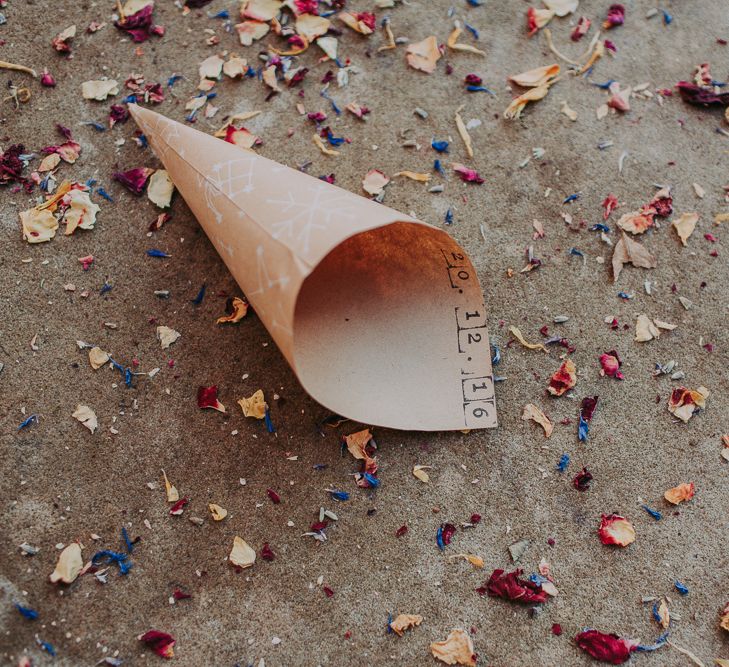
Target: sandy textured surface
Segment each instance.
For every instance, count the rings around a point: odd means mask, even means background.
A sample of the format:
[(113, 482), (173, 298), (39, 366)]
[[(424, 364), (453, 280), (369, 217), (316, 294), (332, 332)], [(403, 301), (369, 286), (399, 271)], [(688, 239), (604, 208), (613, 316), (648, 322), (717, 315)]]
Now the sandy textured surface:
[[(501, 352), (497, 431), (431, 434), (376, 430), (382, 484), (377, 491), (357, 489), (351, 476), (358, 464), (339, 448), (339, 436), (358, 429), (351, 423), (320, 436), (316, 424), (328, 413), (306, 396), (254, 314), (229, 329), (214, 325), (236, 285), (180, 197), (172, 205), (172, 221), (149, 239), (146, 228), (157, 212), (147, 198), (136, 198), (110, 179), (112, 171), (159, 163), (132, 141), (133, 122), (99, 134), (81, 121), (105, 121), (108, 104), (81, 100), (80, 83), (107, 74), (122, 81), (134, 71), (162, 83), (175, 72), (185, 75), (157, 110), (181, 121), (202, 59), (212, 54), (204, 28), (220, 35), (219, 49), (236, 50), (253, 61), (262, 44), (244, 49), (202, 10), (184, 17), (170, 0), (158, 0), (155, 16), (168, 32), (142, 45), (142, 54), (110, 24), (93, 36), (83, 33), (90, 20), (111, 21), (112, 3), (10, 0), (0, 59), (52, 69), (59, 86), (48, 90), (24, 76), (1, 71), (0, 81), (28, 82), (34, 97), (19, 109), (2, 104), (1, 146), (22, 141), (30, 152), (56, 142), (55, 122), (70, 127), (84, 150), (76, 165), (63, 165), (58, 178), (95, 179), (114, 197), (114, 204), (94, 195), (101, 207), (96, 229), (31, 247), (21, 240), (17, 214), (35, 201), (5, 186), (0, 199), (0, 360), (6, 365), (0, 376), (0, 663), (14, 665), (26, 651), (38, 665), (52, 662), (36, 645), (35, 635), (55, 645), (58, 665), (90, 665), (117, 652), (126, 664), (161, 664), (135, 637), (153, 627), (174, 634), (179, 665), (313, 665), (434, 664), (427, 647), (456, 627), (471, 629), (480, 665), (589, 664), (571, 640), (586, 625), (652, 643), (661, 632), (641, 596), (670, 595), (672, 641), (709, 663), (729, 655), (728, 634), (718, 628), (719, 612), (727, 601), (727, 464), (720, 455), (727, 424), (727, 267), (722, 227), (713, 226), (713, 215), (723, 211), (728, 139), (716, 133), (722, 114), (689, 108), (679, 99), (633, 99), (631, 112), (596, 121), (595, 110), (608, 96), (581, 77), (566, 77), (516, 123), (500, 118), (510, 99), (505, 77), (553, 61), (542, 36), (526, 40), (523, 2), (414, 2), (389, 11), (396, 36), (447, 38), (449, 5), (480, 30), (485, 57), (450, 52), (430, 77), (404, 66), (404, 48), (377, 54), (383, 36), (344, 35), (339, 51), (359, 69), (346, 88), (330, 90), (340, 105), (355, 99), (373, 110), (366, 124), (349, 115), (330, 119), (335, 133), (352, 138), (338, 159), (321, 155), (311, 143), (312, 125), (297, 114), (291, 90), (265, 102), (265, 87), (252, 79), (218, 84), (219, 117), (195, 125), (210, 133), (232, 112), (263, 110), (247, 127), (265, 139), (259, 153), (294, 166), (311, 160), (311, 175), (335, 173), (338, 184), (357, 193), (368, 169), (431, 171), (431, 138), (453, 137), (450, 157), (479, 169), (485, 185), (465, 185), (448, 172), (443, 194), (429, 194), (423, 185), (399, 179), (387, 189), (386, 203), (441, 227), (448, 207), (455, 213), (451, 233), (471, 253), (485, 291), (491, 333)], [(696, 63), (712, 61), (714, 79), (726, 79), (727, 48), (715, 40), (729, 35), (724, 2), (667, 3), (673, 24), (643, 17), (653, 3), (629, 1), (626, 25), (610, 33), (619, 53), (598, 63), (592, 81), (665, 88), (690, 77)], [(702, 217), (686, 248), (667, 222), (641, 240), (659, 259), (654, 271), (626, 267), (617, 285), (610, 282), (610, 249), (589, 226), (602, 220), (601, 202), (610, 191), (624, 204), (609, 222), (615, 240), (617, 216), (651, 199), (655, 184), (673, 185), (675, 214), (696, 210)], [(512, 568), (507, 545), (525, 537), (532, 542), (519, 564), (529, 574), (546, 557), (560, 593), (537, 613), (474, 593), (495, 567)], [(140, 539), (126, 578), (111, 570), (106, 586), (86, 574), (65, 590), (48, 583), (61, 544), (81, 540), (86, 560), (101, 548), (121, 549), (121, 526)], [(551, 399), (544, 390), (565, 349), (551, 346), (549, 355), (508, 344), (511, 324), (535, 342), (543, 325), (572, 342), (579, 378), (573, 397)], [(707, 409), (684, 425), (666, 411), (672, 380), (652, 375), (655, 363), (673, 359), (686, 374), (685, 386), (711, 389)], [(116, 371), (91, 369), (76, 339), (97, 343), (125, 365), (138, 358), (142, 371), (163, 368), (153, 380), (141, 377), (127, 390)], [(600, 514), (615, 511), (631, 518), (638, 540), (623, 551), (603, 546), (596, 535)], [(267, 541), (278, 557), (237, 574), (225, 561), (237, 534), (259, 551)], [(244, 419), (234, 401), (262, 387), (278, 432), (271, 436), (262, 422)], [(313, 51), (301, 59), (311, 70), (303, 86), (306, 110), (331, 109), (318, 93), (326, 66)], [(634, 343), (634, 321), (641, 312), (679, 326), (650, 343)], [(459, 532), (443, 554), (434, 541), (440, 522), (463, 523), (475, 512), (483, 516), (478, 528)], [(468, 162), (452, 119), (460, 103), (465, 118), (483, 121), (472, 133), (477, 156)], [(600, 395), (588, 443), (577, 443), (576, 421), (581, 398)], [(551, 439), (519, 418), (528, 401), (543, 406), (556, 424)], [(161, 467), (190, 502), (183, 516), (170, 516), (160, 478)], [(385, 633), (388, 613), (421, 613), (424, 623), (401, 638)], [(599, 377), (598, 356), (613, 348), (624, 358), (625, 382)], [(324, 544), (302, 536), (323, 506), (338, 513)], [(51, 51), (50, 38), (73, 22), (80, 26), (70, 61)], [(228, 415), (196, 408), (197, 386), (217, 384)], [(555, 42), (575, 58), (588, 46), (568, 41), (574, 17), (552, 21)], [(690, 480), (696, 483), (696, 498), (675, 509), (662, 500), (665, 489)], [(668, 645), (656, 653), (632, 657), (639, 664), (686, 665), (689, 659)], [(93, 406), (101, 426), (93, 436), (70, 416), (78, 402)], [(182, 332), (181, 340), (162, 352), (151, 317)], [(467, 72), (479, 72), (496, 96), (462, 91)], [(589, 491), (576, 492), (571, 479), (585, 465), (596, 477)], [(580, 12), (600, 22), (609, 3), (583, 0)], [(529, 243), (544, 265), (520, 275)], [(486, 563), (481, 572), (450, 554), (477, 553)], [(230, 515), (220, 524), (209, 519), (208, 502), (225, 506)], [(40, 611), (40, 619), (28, 622), (12, 607), (16, 601)], [(329, 485), (351, 492), (348, 503), (334, 503), (324, 491)], [(432, 466), (427, 486), (411, 475), (415, 463)], [(401, 148), (401, 131), (409, 129), (422, 148)], [(172, 606), (167, 599), (179, 587), (193, 596)], [(547, 237), (532, 242), (534, 218), (543, 222)], [(575, 123), (559, 112), (563, 99), (579, 114)], [(573, 460), (564, 475), (554, 469), (565, 451)], [(215, 0), (205, 10), (237, 9), (237, 3)], [(545, 148), (544, 157), (519, 168), (535, 147)], [(35, 557), (20, 556), (23, 541), (41, 548)], [(643, 502), (664, 512), (658, 523), (640, 507)], [(18, 424), (33, 412), (40, 423), (17, 432)], [(97, 259), (88, 273), (76, 259), (90, 253)], [(209, 292), (199, 307), (190, 303), (204, 282)], [(170, 259), (148, 258), (149, 247), (168, 251)], [(316, 582), (321, 575), (335, 593), (330, 599)], [(675, 593), (675, 579), (691, 589), (685, 598)], [(269, 487), (282, 494), (277, 506), (265, 494)], [(426, 121), (412, 114), (416, 105), (430, 112)], [(617, 331), (603, 322), (608, 314), (619, 319)], [(570, 206), (561, 201), (576, 191), (583, 195)], [(170, 290), (170, 300), (157, 299), (154, 290)], [(560, 217), (570, 212), (575, 232)], [(617, 160), (627, 150), (622, 176)], [(697, 199), (693, 181), (707, 192)], [(114, 289), (100, 296), (105, 279)]]

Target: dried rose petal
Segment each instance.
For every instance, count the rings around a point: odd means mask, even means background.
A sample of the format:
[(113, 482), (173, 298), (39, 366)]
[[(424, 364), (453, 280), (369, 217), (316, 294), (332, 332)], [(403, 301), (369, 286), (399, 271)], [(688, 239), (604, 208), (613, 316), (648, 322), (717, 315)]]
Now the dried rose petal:
[(608, 194), (604, 201), (602, 202), (601, 206), (605, 209), (603, 215), (603, 219), (607, 220), (614, 209), (615, 210), (618, 206), (618, 201), (614, 194)]
[(295, 6), (295, 10), (297, 14), (303, 14), (308, 13), (314, 15), (318, 15), (318, 0), (294, 0)]
[(191, 594), (185, 592), (180, 589), (175, 589), (173, 592), (172, 597), (176, 600), (191, 599)]
[(454, 629), (449, 634), (445, 641), (433, 642), (430, 645), (430, 650), (432, 655), (439, 660), (449, 665), (459, 664), (468, 667), (475, 667), (477, 663), (472, 641), (469, 635), (463, 629)]
[(637, 642), (624, 639), (615, 634), (606, 634), (593, 629), (588, 629), (578, 634), (575, 638), (577, 646), (594, 658), (601, 661), (616, 665), (626, 662), (630, 657), (630, 653), (637, 649)]
[(579, 20), (576, 26), (571, 34), (571, 40), (575, 42), (580, 41), (584, 35), (588, 32), (591, 25), (591, 21), (589, 18), (582, 16)]
[(534, 35), (540, 29), (549, 23), (556, 13), (549, 9), (534, 8), (530, 7), (527, 11), (527, 30), (530, 37)]
[(123, 172), (118, 172), (113, 174), (114, 179), (122, 184), (131, 192), (137, 195), (141, 195), (146, 185), (147, 181), (154, 171), (154, 169), (146, 168), (136, 168)]
[(454, 535), (456, 531), (456, 527), (450, 523), (441, 524), (441, 538), (444, 545), (446, 546), (450, 544)]
[(479, 175), (477, 171), (469, 168), (461, 164), (455, 163), (452, 166), (454, 171), (459, 174), (462, 181), (471, 183), (480, 184), (484, 183), (484, 179)]
[(184, 511), (184, 507), (189, 503), (189, 497), (184, 497), (171, 506), (169, 511), (170, 515), (177, 516), (182, 515)]
[(583, 470), (574, 477), (573, 483), (575, 487), (578, 491), (585, 491), (589, 489), (589, 485), (593, 478), (593, 476), (587, 468), (583, 468)]
[(334, 590), (330, 587), (325, 585), (322, 588), (325, 594), (328, 598), (330, 598), (334, 596)]
[(150, 36), (155, 35), (160, 36), (164, 34), (164, 27), (157, 26), (152, 23), (152, 15), (154, 8), (154, 3), (150, 1), (150, 4), (144, 7), (135, 13), (118, 20), (113, 23), (119, 29), (128, 33), (134, 43), (140, 43), (146, 41)]
[(603, 23), (603, 29), (610, 29), (624, 24), (625, 18), (625, 7), (621, 4), (612, 4), (608, 10), (606, 19)]
[(695, 494), (695, 486), (693, 482), (689, 483), (683, 483), (666, 491), (664, 497), (668, 502), (676, 505), (682, 502), (692, 499)]
[(110, 106), (109, 117), (109, 124), (111, 128), (117, 123), (123, 123), (127, 121), (130, 115), (127, 106), (116, 104)]
[(576, 385), (577, 378), (576, 373), (576, 368), (574, 364), (570, 359), (566, 359), (561, 365), (559, 369), (552, 375), (547, 389), (549, 393), (555, 396), (561, 396)]
[(261, 550), (261, 558), (267, 561), (271, 561), (275, 559), (275, 554), (270, 547), (268, 542), (265, 542)]
[(25, 179), (21, 176), (25, 166), (23, 162), (19, 157), (25, 153), (25, 148), (23, 144), (15, 144), (8, 147), (4, 152), (0, 153), (0, 183), (11, 183), (17, 181), (22, 183)]
[(201, 386), (198, 388), (197, 399), (198, 407), (203, 408), (210, 408), (221, 412), (225, 412), (225, 407), (217, 398), (217, 386), (215, 385), (209, 387)]
[(713, 87), (705, 88), (686, 81), (680, 81), (676, 86), (682, 99), (688, 103), (697, 106), (709, 107), (714, 106), (725, 107), (729, 106), (729, 92), (716, 94)]
[(406, 49), (406, 59), (408, 63), (412, 68), (428, 73), (432, 73), (435, 69), (436, 65), (442, 54), (435, 36), (430, 36), (419, 42), (409, 44)]
[(606, 545), (615, 545), (624, 547), (635, 541), (635, 530), (630, 521), (624, 517), (616, 514), (607, 515), (603, 514), (601, 518), (601, 523), (598, 532), (601, 542)]
[(404, 635), (405, 631), (420, 625), (423, 621), (423, 617), (419, 615), (407, 614), (399, 614), (389, 625), (391, 630), (401, 637)]
[(601, 367), (601, 370), (600, 374), (604, 376), (613, 377), (620, 380), (624, 379), (623, 374), (619, 370), (622, 364), (617, 352), (614, 350), (602, 354), (599, 359)]
[(278, 504), (281, 502), (281, 498), (279, 494), (274, 490), (270, 488), (269, 487), (266, 491), (266, 492), (268, 496), (274, 504)]
[(580, 413), (583, 419), (589, 422), (592, 418), (598, 402), (599, 398), (598, 396), (588, 396), (582, 399), (580, 409)]
[(153, 650), (158, 655), (166, 659), (170, 659), (174, 657), (174, 653), (173, 649), (176, 641), (171, 635), (157, 630), (152, 629), (139, 637), (138, 639)]
[(709, 396), (709, 392), (705, 387), (700, 387), (696, 390), (691, 390), (684, 387), (677, 387), (671, 393), (668, 403), (668, 411), (686, 423), (690, 420), (694, 413), (705, 407), (705, 400)]
[(396, 538), (397, 537), (401, 537), (407, 533), (408, 529), (407, 525), (404, 525), (397, 529), (395, 533)]
[(487, 583), (476, 591), (482, 596), (485, 592), (491, 597), (496, 597), (525, 604), (542, 604), (548, 599), (547, 593), (543, 591), (541, 585), (528, 580), (518, 579), (524, 570), (517, 569), (510, 573), (506, 573), (501, 569), (495, 569)]
[(46, 69), (44, 69), (41, 75), (41, 80), (40, 78), (41, 84), (45, 87), (55, 87), (56, 83), (55, 79), (50, 72)]

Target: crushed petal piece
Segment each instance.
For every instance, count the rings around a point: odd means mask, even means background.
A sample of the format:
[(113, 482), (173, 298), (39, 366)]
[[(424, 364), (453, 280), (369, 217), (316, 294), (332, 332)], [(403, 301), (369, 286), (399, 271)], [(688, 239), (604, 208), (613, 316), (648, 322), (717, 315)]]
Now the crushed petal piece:
[(617, 282), (619, 276), (624, 265), (629, 263), (636, 267), (643, 268), (655, 268), (657, 265), (656, 259), (644, 246), (628, 237), (625, 233), (622, 233), (620, 238), (616, 244), (613, 253), (612, 261), (613, 275), (613, 282)]
[(245, 417), (252, 417), (260, 420), (265, 418), (268, 406), (265, 400), (263, 390), (259, 389), (248, 398), (242, 398), (237, 401), (241, 408)]
[(84, 99), (100, 101), (106, 100), (108, 96), (112, 96), (118, 94), (119, 90), (119, 83), (115, 80), (92, 80), (82, 83), (82, 95)]
[(213, 409), (222, 413), (226, 412), (225, 407), (217, 398), (217, 385), (213, 385), (208, 387), (200, 386), (197, 393), (197, 406), (203, 409), (208, 408)]
[(435, 69), (436, 65), (442, 54), (439, 48), (437, 38), (432, 35), (419, 42), (409, 44), (406, 49), (406, 59), (408, 64), (414, 69), (428, 73), (432, 73)]
[(576, 368), (574, 364), (570, 359), (566, 359), (552, 376), (549, 383), (548, 388), (549, 393), (555, 396), (561, 396), (576, 385), (577, 378), (576, 373)]
[(362, 182), (363, 189), (370, 195), (376, 196), (382, 193), (384, 189), (390, 182), (390, 178), (381, 171), (377, 169), (371, 169), (365, 176)]
[(693, 482), (689, 483), (682, 483), (675, 487), (668, 489), (664, 494), (664, 498), (671, 504), (677, 505), (684, 501), (692, 499), (695, 494), (695, 486)]
[(177, 489), (174, 485), (170, 483), (166, 474), (164, 470), (162, 470), (163, 477), (165, 488), (167, 500), (169, 502), (174, 503), (178, 502), (180, 498), (179, 493)]
[(93, 434), (98, 426), (97, 417), (91, 408), (87, 406), (79, 404), (71, 415), (76, 419), (88, 429)]
[(260, 21), (247, 20), (234, 26), (238, 34), (241, 45), (246, 46), (251, 46), (253, 42), (262, 38), (269, 32), (270, 28), (267, 23)]
[(247, 314), (249, 306), (248, 302), (239, 297), (231, 297), (226, 305), (227, 314), (216, 319), (216, 324), (235, 324), (242, 320)]
[(390, 624), (390, 628), (400, 637), (404, 636), (405, 631), (420, 625), (423, 621), (423, 617), (419, 615), (407, 614), (399, 614)]
[(678, 220), (674, 220), (672, 224), (676, 231), (683, 245), (686, 246), (689, 238), (693, 233), (699, 218), (698, 213), (683, 213)]
[(156, 332), (157, 338), (160, 342), (162, 349), (167, 349), (181, 337), (181, 334), (177, 331), (169, 327), (163, 325), (157, 326)]
[(413, 476), (425, 483), (429, 483), (430, 478), (426, 470), (431, 469), (433, 466), (418, 465), (414, 465), (412, 471)]
[(237, 567), (244, 568), (248, 568), (254, 565), (256, 558), (256, 553), (243, 539), (238, 536), (234, 536), (233, 546), (228, 558), (231, 564)]
[(89, 351), (88, 355), (90, 364), (94, 370), (97, 370), (107, 363), (109, 361), (110, 357), (109, 353), (105, 351), (98, 347), (92, 347)]
[(462, 629), (453, 629), (444, 641), (430, 643), (430, 649), (432, 656), (448, 665), (463, 665), (469, 667), (475, 667), (477, 663), (472, 641), (469, 635)]
[(524, 406), (523, 413), (521, 419), (525, 421), (532, 420), (543, 427), (546, 439), (550, 437), (553, 431), (553, 424), (540, 408), (530, 402)]
[(696, 412), (705, 408), (706, 399), (710, 396), (709, 390), (702, 386), (695, 390), (688, 389), (684, 387), (677, 387), (672, 390), (668, 403), (668, 410), (676, 417), (687, 423)]
[(153, 173), (149, 179), (147, 190), (147, 196), (150, 201), (160, 208), (166, 208), (170, 206), (171, 200), (174, 190), (174, 186), (168, 172), (164, 169), (158, 169)]
[(60, 554), (54, 571), (50, 576), (51, 583), (59, 583), (70, 584), (74, 582), (83, 568), (83, 561), (81, 551), (81, 547), (78, 543), (74, 542), (64, 548)]
[(215, 521), (222, 521), (228, 515), (228, 511), (224, 508), (217, 504), (213, 503), (209, 503), (209, 509), (214, 520)]
[(40, 209), (36, 207), (25, 211), (20, 212), (23, 238), (29, 243), (34, 244), (49, 241), (54, 237), (59, 226), (58, 222), (52, 212), (47, 209)]
[(560, 71), (560, 64), (553, 64), (540, 67), (529, 70), (520, 74), (509, 76), (508, 80), (522, 87), (538, 87), (549, 83), (559, 75)]

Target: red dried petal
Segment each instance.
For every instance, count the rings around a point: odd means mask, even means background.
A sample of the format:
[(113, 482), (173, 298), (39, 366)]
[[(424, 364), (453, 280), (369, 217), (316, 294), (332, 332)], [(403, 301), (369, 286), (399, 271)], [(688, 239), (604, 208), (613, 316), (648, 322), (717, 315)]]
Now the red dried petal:
[(478, 589), (479, 594), (484, 595), (481, 591), (485, 589), (486, 593), (492, 597), (497, 597), (525, 604), (540, 604), (546, 602), (547, 594), (540, 585), (528, 580), (518, 579), (524, 570), (518, 569), (510, 573), (506, 573), (501, 569), (495, 569), (485, 586)]
[(583, 468), (583, 470), (574, 477), (573, 483), (575, 487), (578, 491), (585, 491), (589, 489), (589, 485), (593, 478), (593, 475), (589, 472), (587, 468)]
[(471, 515), (470, 519), (470, 523), (475, 524), (476, 524), (480, 523), (481, 519), (482, 518), (480, 514), (475, 513)]
[(362, 12), (355, 15), (357, 21), (364, 23), (368, 28), (374, 32), (376, 28), (376, 17), (374, 13), (366, 12)]
[(119, 29), (128, 33), (134, 43), (138, 43), (146, 41), (152, 35), (160, 36), (165, 33), (163, 26), (157, 26), (152, 23), (152, 15), (155, 3), (151, 3), (135, 13), (114, 22), (114, 25)]
[(588, 396), (582, 399), (581, 405), (580, 412), (584, 420), (589, 422), (592, 418), (598, 402), (599, 398), (598, 396)]
[(446, 546), (450, 544), (454, 535), (456, 531), (456, 527), (450, 523), (445, 523), (441, 525), (442, 530), (441, 535), (443, 543)]
[(174, 657), (174, 653), (173, 648), (176, 642), (172, 636), (166, 633), (152, 629), (141, 636), (139, 640), (153, 650), (158, 655), (166, 659), (170, 659)]
[(332, 589), (328, 586), (323, 586), (323, 590), (327, 597), (330, 598), (334, 595), (334, 590)]
[(261, 550), (261, 558), (267, 561), (271, 561), (275, 559), (275, 554), (272, 550), (267, 542), (265, 542)]
[(277, 492), (270, 488), (269, 487), (266, 491), (267, 494), (274, 504), (278, 504), (281, 502), (281, 498), (279, 494)]
[(622, 364), (617, 352), (614, 350), (602, 354), (599, 359), (601, 367), (602, 367), (601, 374), (609, 376), (621, 380), (625, 379), (623, 375), (619, 370)]
[(588, 629), (576, 635), (575, 640), (577, 646), (594, 658), (601, 661), (616, 665), (624, 663), (630, 658), (630, 654), (636, 647), (635, 643), (622, 638), (615, 634), (606, 634), (593, 629)]
[(552, 376), (549, 383), (548, 388), (549, 393), (555, 396), (561, 396), (576, 385), (576, 369), (574, 364), (571, 360), (566, 359)]
[(200, 386), (198, 389), (197, 398), (198, 407), (203, 408), (211, 408), (223, 412), (225, 411), (224, 407), (217, 398), (217, 386), (213, 385), (209, 387)]
[(603, 201), (601, 205), (605, 210), (603, 214), (604, 220), (607, 220), (614, 209), (615, 210), (618, 206), (618, 201), (614, 194), (608, 194), (604, 201)]
[(400, 528), (399, 527), (395, 533), (395, 537), (400, 537), (404, 535), (408, 532), (408, 528), (407, 525), (402, 525)]
[(582, 16), (579, 20), (576, 26), (571, 34), (571, 39), (576, 42), (581, 40), (584, 35), (588, 32), (591, 25), (591, 21), (589, 18)]
[(189, 502), (189, 497), (184, 497), (178, 501), (171, 507), (169, 511), (170, 515), (178, 516), (183, 514), (184, 508)]
[(154, 170), (147, 168), (137, 168), (122, 172), (118, 172), (113, 174), (114, 179), (122, 184), (131, 192), (137, 195), (141, 195), (144, 190), (148, 180)]
[(676, 86), (682, 99), (686, 102), (693, 105), (706, 107), (715, 106), (725, 107), (729, 105), (729, 93), (724, 93), (716, 94), (713, 87), (705, 88), (689, 82), (684, 81), (680, 81)]
[(624, 24), (625, 18), (625, 7), (621, 4), (612, 4), (608, 10), (606, 19), (603, 23), (603, 28), (610, 29)]
[(192, 597), (190, 594), (186, 593), (180, 589), (175, 589), (173, 592), (172, 597), (176, 600), (190, 599)]

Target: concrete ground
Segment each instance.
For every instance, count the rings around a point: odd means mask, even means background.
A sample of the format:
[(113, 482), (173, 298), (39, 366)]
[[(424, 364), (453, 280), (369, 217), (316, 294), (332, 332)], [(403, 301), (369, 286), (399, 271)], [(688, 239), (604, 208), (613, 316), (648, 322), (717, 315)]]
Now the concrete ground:
[[(83, 121), (106, 121), (107, 105), (81, 99), (80, 84), (107, 74), (123, 82), (132, 72), (163, 83), (175, 72), (184, 75), (157, 110), (180, 121), (196, 85), (198, 63), (217, 49), (234, 50), (254, 61), (262, 42), (243, 50), (209, 13), (239, 5), (219, 0), (186, 16), (169, 0), (158, 0), (154, 15), (167, 34), (136, 47), (111, 25), (112, 2), (9, 1), (0, 31), (0, 59), (50, 69), (59, 84), (51, 90), (22, 74), (0, 70), (0, 81), (28, 84), (33, 97), (25, 104), (2, 103), (0, 145), (23, 142), (29, 152), (57, 142), (56, 122), (70, 127), (84, 150), (75, 165), (62, 165), (58, 179), (97, 180), (115, 199), (92, 198), (102, 206), (95, 229), (30, 247), (21, 238), (17, 214), (36, 199), (5, 185), (0, 200), (0, 400), (0, 663), (14, 665), (27, 654), (35, 664), (90, 665), (110, 655), (130, 666), (162, 662), (136, 638), (151, 628), (174, 634), (176, 665), (315, 665), (436, 664), (427, 647), (457, 626), (471, 632), (480, 665), (590, 665), (571, 639), (585, 626), (651, 643), (662, 633), (641, 597), (668, 595), (673, 617), (670, 640), (706, 665), (729, 654), (728, 635), (717, 626), (729, 597), (727, 462), (721, 458), (721, 435), (727, 431), (727, 269), (724, 228), (712, 222), (723, 211), (728, 145), (721, 113), (688, 107), (677, 97), (631, 100), (631, 111), (595, 120), (607, 93), (590, 84), (610, 80), (655, 91), (692, 77), (695, 64), (710, 61), (715, 80), (726, 80), (728, 26), (724, 2), (664, 3), (674, 22), (645, 17), (653, 2), (628, 0), (626, 24), (607, 34), (619, 51), (597, 63), (591, 79), (567, 76), (516, 122), (500, 117), (510, 99), (505, 77), (555, 60), (541, 35), (525, 38), (525, 2), (412, 1), (389, 11), (393, 32), (416, 41), (434, 33), (443, 43), (450, 30), (449, 7), (478, 30), (484, 56), (449, 52), (430, 76), (405, 67), (403, 46), (378, 54), (382, 33), (365, 38), (346, 31), (339, 52), (357, 67), (348, 88), (330, 90), (340, 104), (355, 99), (373, 110), (366, 124), (349, 115), (330, 119), (335, 134), (352, 138), (339, 160), (319, 154), (294, 104), (332, 111), (318, 93), (326, 69), (312, 50), (300, 59), (310, 69), (302, 101), (290, 90), (265, 102), (266, 88), (254, 80), (218, 84), (219, 115), (195, 126), (212, 133), (230, 113), (259, 109), (264, 113), (245, 125), (265, 140), (258, 152), (294, 167), (310, 159), (309, 174), (335, 173), (337, 184), (357, 193), (368, 169), (432, 171), (431, 138), (453, 138), (447, 161), (467, 162), (485, 177), (483, 186), (461, 184), (449, 171), (443, 194), (429, 194), (422, 184), (398, 179), (388, 187), (385, 202), (441, 227), (448, 207), (454, 210), (452, 233), (474, 260), (485, 293), (491, 334), (501, 350), (497, 430), (432, 434), (375, 429), (382, 486), (375, 491), (356, 488), (351, 475), (359, 466), (339, 445), (339, 437), (361, 427), (350, 423), (318, 433), (317, 425), (328, 413), (306, 395), (254, 314), (228, 329), (216, 326), (227, 296), (241, 293), (181, 198), (174, 199), (171, 222), (149, 239), (146, 228), (158, 212), (146, 198), (136, 198), (111, 179), (112, 171), (159, 164), (133, 142), (133, 122), (99, 133)], [(588, 228), (602, 219), (601, 201), (612, 191), (623, 204), (608, 221), (614, 241), (617, 217), (651, 199), (655, 183), (673, 186), (675, 213), (641, 240), (659, 260), (653, 271), (628, 266), (614, 285), (609, 270), (612, 249)], [(475, 593), (495, 567), (512, 569), (508, 546), (523, 538), (531, 543), (518, 565), (531, 574), (546, 557), (560, 594), (537, 612)], [(121, 527), (138, 541), (127, 577), (112, 569), (104, 586), (88, 573), (64, 589), (48, 582), (62, 544), (82, 541), (85, 561), (100, 549), (122, 550)], [(548, 398), (544, 388), (566, 349), (552, 346), (548, 355), (509, 343), (508, 325), (518, 326), (529, 341), (541, 340), (540, 327), (570, 339), (579, 379), (572, 397)], [(128, 390), (115, 370), (91, 370), (75, 340), (97, 343), (125, 365), (138, 358), (141, 370), (163, 368), (153, 379), (139, 377)], [(609, 3), (583, 0), (576, 15), (551, 22), (556, 47), (574, 60), (588, 45), (568, 40), (577, 15), (601, 21)], [(684, 425), (666, 411), (672, 386), (709, 387), (707, 409)], [(623, 550), (602, 546), (596, 533), (601, 514), (615, 511), (633, 520), (637, 541)], [(277, 558), (238, 573), (225, 562), (236, 534), (259, 551), (268, 541)], [(234, 401), (262, 387), (277, 431), (243, 417)], [(679, 325), (650, 343), (634, 343), (634, 319), (641, 313)], [(576, 417), (582, 397), (600, 396), (588, 442), (577, 442)], [(481, 525), (458, 532), (444, 553), (435, 546), (436, 529), (445, 520), (459, 525), (477, 512)], [(529, 401), (544, 407), (556, 425), (551, 439), (519, 417)], [(669, 644), (655, 653), (633, 655), (635, 664), (687, 665), (690, 659)], [(462, 103), (464, 119), (483, 121), (472, 133), (476, 155), (468, 161), (452, 118)], [(424, 623), (401, 638), (385, 633), (388, 614), (422, 614)], [(337, 513), (324, 544), (303, 536), (322, 506)], [(624, 382), (599, 376), (598, 356), (615, 348), (623, 359)], [(160, 469), (190, 501), (182, 516), (169, 516)], [(227, 415), (196, 408), (197, 387), (216, 383)], [(688, 210), (700, 214), (697, 230), (683, 248), (669, 222)], [(74, 22), (78, 27), (71, 60), (52, 51), (50, 38)], [(664, 490), (690, 480), (696, 484), (696, 498), (674, 509), (663, 500)], [(78, 402), (93, 406), (101, 425), (93, 436), (70, 416)], [(162, 352), (152, 317), (182, 333), (179, 342)], [(674, 359), (686, 377), (680, 382), (652, 375), (655, 365)], [(495, 95), (464, 92), (463, 76), (478, 72)], [(576, 492), (571, 479), (586, 465), (595, 477), (589, 492)], [(543, 266), (521, 275), (530, 243)], [(323, 491), (330, 486), (351, 492), (350, 501), (337, 504)], [(228, 509), (228, 518), (216, 524), (206, 508), (211, 501)], [(475, 553), (486, 561), (482, 571), (450, 555)], [(412, 477), (413, 464), (431, 465), (429, 485)], [(14, 602), (39, 611), (35, 622), (21, 617)], [(94, 254), (94, 268), (83, 273), (77, 257)], [(546, 238), (532, 241), (534, 219), (543, 222)], [(178, 587), (193, 596), (172, 605), (168, 599)], [(422, 148), (401, 148), (406, 128)], [(563, 452), (572, 457), (565, 474), (554, 469)], [(96, 34), (84, 33), (91, 20), (110, 22)], [(579, 114), (574, 122), (559, 111), (564, 100)], [(56, 647), (56, 660), (40, 649), (35, 637)], [(16, 430), (29, 414), (40, 414), (39, 424)], [(190, 303), (204, 282), (208, 293), (200, 306)], [(21, 542), (40, 548), (36, 556), (21, 556)], [(149, 258), (150, 247), (168, 251), (170, 259)], [(663, 512), (662, 521), (651, 519), (642, 503)], [(207, 46), (208, 28), (221, 38), (218, 47)], [(691, 591), (683, 598), (673, 588), (678, 579)], [(269, 487), (281, 493), (280, 505), (267, 498)], [(429, 111), (426, 121), (412, 114), (416, 105)], [(539, 146), (545, 155), (519, 166)], [(616, 331), (605, 324), (606, 315), (619, 319)]]

